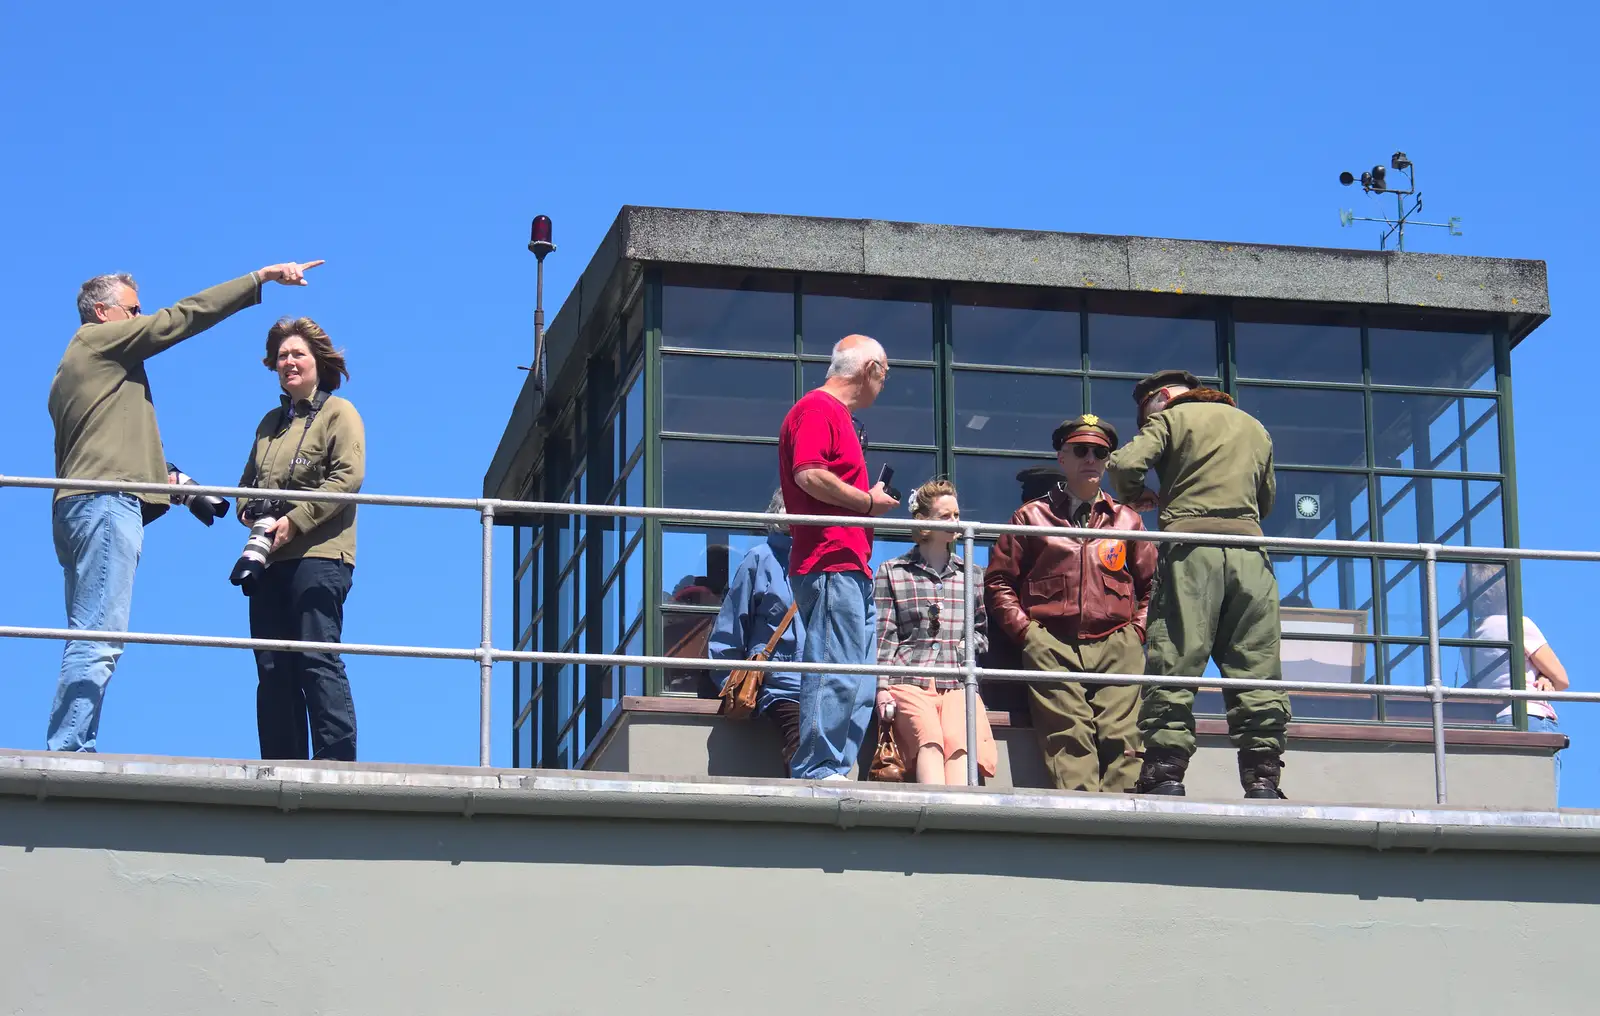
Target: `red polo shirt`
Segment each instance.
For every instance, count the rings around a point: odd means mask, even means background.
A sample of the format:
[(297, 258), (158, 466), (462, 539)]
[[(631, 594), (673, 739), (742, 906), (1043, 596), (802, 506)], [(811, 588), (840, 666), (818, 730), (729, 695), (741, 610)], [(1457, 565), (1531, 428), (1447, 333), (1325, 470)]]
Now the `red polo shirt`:
[[(820, 389), (807, 393), (788, 412), (780, 430), (779, 461), (780, 480), (787, 511), (794, 514), (861, 516), (861, 512), (838, 507), (810, 496), (794, 481), (794, 474), (802, 469), (823, 468), (862, 492), (870, 491), (866, 462), (848, 410), (840, 400)], [(791, 572), (798, 575), (820, 572), (859, 571), (869, 574), (873, 535), (871, 529), (856, 527), (792, 526)]]

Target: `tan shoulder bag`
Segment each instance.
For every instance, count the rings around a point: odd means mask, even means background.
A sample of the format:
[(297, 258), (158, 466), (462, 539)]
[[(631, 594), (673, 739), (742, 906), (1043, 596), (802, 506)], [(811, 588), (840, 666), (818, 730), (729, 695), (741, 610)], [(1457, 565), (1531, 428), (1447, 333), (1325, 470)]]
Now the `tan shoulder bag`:
[[(733, 719), (748, 719), (755, 711), (759, 692), (765, 677), (765, 671), (754, 669), (736, 669), (731, 672), (720, 693), (721, 706), (718, 712)], [(791, 604), (763, 650), (749, 658), (756, 661), (768, 660), (790, 625), (796, 613), (797, 605)]]

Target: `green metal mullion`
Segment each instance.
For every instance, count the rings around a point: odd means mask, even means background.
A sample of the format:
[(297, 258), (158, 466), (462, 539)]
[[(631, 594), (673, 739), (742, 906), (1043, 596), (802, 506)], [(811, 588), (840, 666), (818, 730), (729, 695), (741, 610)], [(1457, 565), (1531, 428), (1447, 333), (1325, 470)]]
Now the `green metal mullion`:
[(1092, 399), (1091, 369), (1088, 303), (1086, 294), (1079, 293), (1077, 305), (1079, 324), (1080, 367), (1081, 377), (1080, 404), (1089, 412), (1093, 412)]
[(1224, 391), (1231, 395), (1235, 395), (1236, 379), (1234, 313), (1232, 300), (1219, 301), (1219, 307), (1216, 320), (1217, 352), (1219, 375)]
[[(1510, 340), (1507, 326), (1503, 323), (1494, 331), (1497, 391), (1500, 400), (1499, 429), (1501, 467), (1504, 474), (1502, 496), (1504, 536), (1506, 545), (1513, 548), (1520, 547), (1519, 517), (1517, 505)], [(1524, 637), (1521, 623), (1507, 624), (1511, 634), (1512, 648), (1508, 663), (1512, 690), (1525, 690)], [(1516, 619), (1519, 623), (1524, 614), (1520, 560), (1508, 560), (1507, 565), (1507, 622)], [(1528, 724), (1526, 700), (1517, 699), (1511, 704), (1514, 729), (1527, 730)]]
[(790, 354), (743, 350), (730, 350), (706, 349), (687, 347), (663, 346), (659, 352), (666, 355), (713, 359), (728, 359), (791, 362), (795, 358)]
[(1247, 377), (1240, 377), (1235, 379), (1239, 385), (1254, 387), (1266, 387), (1284, 389), (1361, 392), (1366, 390), (1364, 386), (1357, 382), (1328, 382)]
[[(518, 565), (522, 552), (522, 536), (525, 526), (512, 526), (512, 548), (513, 575), (511, 600), (513, 624), (513, 644), (519, 649), (523, 630), (521, 619), (523, 608), (520, 586), (522, 576), (525, 572), (525, 565)], [(518, 712), (513, 722), (512, 743), (512, 768), (523, 768), (523, 761), (520, 756), (520, 730), (526, 710), (520, 702), (524, 665), (521, 661), (515, 661), (512, 667), (514, 709)], [(528, 705), (531, 706), (533, 699), (530, 691)]]
[[(547, 531), (543, 547), (541, 606), (543, 613), (543, 629), (540, 640), (541, 648), (559, 643), (560, 591), (560, 573), (565, 562), (559, 560), (559, 533), (553, 536), (548, 532), (549, 516), (547, 516)], [(560, 697), (557, 688), (561, 666), (551, 663), (537, 665), (540, 673), (539, 690), (541, 694), (538, 716), (540, 735), (539, 767), (552, 769), (557, 767), (555, 702)], [(547, 429), (543, 499), (547, 501), (563, 500), (571, 469), (570, 439), (563, 431), (553, 447), (547, 436), (552, 432)], [(573, 520), (569, 518), (556, 520), (557, 525), (573, 525)], [(542, 694), (547, 688), (552, 694)]]
[(803, 355), (803, 277), (797, 273), (793, 281), (793, 298), (794, 341), (791, 359), (792, 363), (794, 400), (798, 401), (805, 394), (804, 381), (804, 373), (801, 359)]
[(954, 360), (953, 311), (950, 285), (937, 286), (933, 298), (934, 311), (935, 409), (935, 475), (954, 476), (954, 374), (951, 365)]
[(1051, 458), (1051, 453), (1040, 451), (1032, 451), (1013, 449), (998, 449), (958, 446), (953, 449), (953, 453), (961, 455), (980, 455), (992, 457), (1009, 457), (1037, 461), (1042, 458)]
[(657, 436), (669, 440), (674, 440), (752, 444), (762, 444), (776, 446), (778, 442), (775, 437), (767, 436), (743, 435), (672, 431), (660, 431)]
[(1462, 398), (1474, 398), (1493, 401), (1500, 397), (1496, 391), (1482, 389), (1383, 384), (1372, 384), (1370, 389), (1378, 394), (1427, 395), (1438, 395)]
[[(661, 429), (663, 420), (662, 361), (661, 356), (662, 286), (660, 269), (652, 269), (644, 284), (645, 317), (644, 368), (645, 461), (645, 505), (660, 506), (663, 502), (662, 455)], [(659, 519), (644, 519), (644, 595), (643, 602), (645, 656), (663, 656), (659, 627), (653, 620), (659, 615), (662, 585), (662, 526)], [(659, 668), (652, 667), (645, 670), (645, 695), (661, 694), (663, 680)]]
[[(586, 460), (588, 465), (587, 501), (592, 504), (605, 504), (608, 500), (615, 481), (615, 436), (607, 430), (619, 383), (612, 355), (590, 356), (587, 365), (588, 379)], [(603, 583), (606, 567), (603, 559), (607, 530), (621, 533), (621, 518), (590, 516), (586, 528), (585, 581), (587, 600), (584, 606), (586, 648), (591, 652), (610, 652), (613, 647), (604, 645)], [(591, 735), (600, 728), (603, 708), (601, 691), (607, 667), (587, 664), (582, 669), (581, 697), (575, 699), (575, 710), (586, 713), (585, 735)], [(578, 745), (576, 756), (583, 757), (591, 745), (585, 743)], [(626, 325), (623, 321), (616, 342), (625, 343)], [(596, 523), (605, 528), (597, 532)]]
[[(1383, 542), (1383, 534), (1378, 475), (1373, 471), (1377, 464), (1373, 399), (1370, 330), (1367, 313), (1363, 311), (1360, 316), (1360, 343), (1367, 471), (1368, 527), (1374, 542)], [(1374, 555), (1369, 558), (1374, 617), (1376, 634), (1387, 634), (1389, 627), (1386, 592), (1383, 588), (1383, 567), (1380, 558)], [(1374, 658), (1375, 683), (1388, 684), (1388, 670), (1386, 654), (1380, 642)], [(1387, 721), (1386, 696), (1377, 696), (1376, 715), (1379, 723)]]
[[(891, 358), (887, 361), (891, 367), (900, 366), (929, 369), (939, 366), (935, 361), (922, 359)], [(817, 354), (803, 354), (798, 358), (805, 363), (813, 363), (826, 364), (831, 362), (831, 357)]]
[(953, 370), (1000, 374), (1017, 374), (1029, 376), (1072, 378), (1081, 376), (1085, 371), (1069, 368), (1040, 368), (1009, 365), (966, 363), (952, 360), (948, 366)]
[(1498, 473), (1480, 473), (1457, 470), (1410, 469), (1395, 467), (1383, 467), (1372, 470), (1376, 475), (1383, 476), (1423, 479), (1446, 479), (1502, 481), (1505, 475)]

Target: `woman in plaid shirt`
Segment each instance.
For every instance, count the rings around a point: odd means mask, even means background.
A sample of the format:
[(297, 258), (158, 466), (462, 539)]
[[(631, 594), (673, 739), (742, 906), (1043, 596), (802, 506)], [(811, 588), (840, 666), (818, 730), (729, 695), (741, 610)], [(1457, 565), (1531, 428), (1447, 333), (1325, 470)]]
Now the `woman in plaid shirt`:
[[(916, 532), (914, 549), (879, 566), (874, 585), (878, 622), (878, 662), (920, 667), (964, 667), (964, 639), (967, 597), (963, 560), (952, 552), (956, 532)], [(896, 743), (920, 784), (965, 784), (966, 754), (965, 688), (959, 678), (879, 677), (877, 703), (880, 721), (891, 723)], [(938, 479), (925, 483), (911, 495), (912, 517), (952, 522), (961, 518), (955, 488), (948, 480)], [(979, 770), (988, 777), (995, 775), (996, 747), (981, 699), (978, 704)], [(973, 633), (977, 653), (987, 649), (983, 596), (979, 589)]]

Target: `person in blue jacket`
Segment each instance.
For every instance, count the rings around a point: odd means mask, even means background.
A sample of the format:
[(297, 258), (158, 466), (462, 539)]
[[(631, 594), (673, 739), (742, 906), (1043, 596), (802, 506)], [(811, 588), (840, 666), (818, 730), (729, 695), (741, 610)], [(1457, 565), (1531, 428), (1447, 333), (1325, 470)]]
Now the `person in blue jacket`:
[[(770, 523), (766, 540), (752, 548), (739, 563), (723, 601), (707, 646), (711, 658), (743, 661), (764, 648), (793, 602), (788, 572), (791, 538), (786, 524)], [(757, 710), (776, 724), (781, 736), (785, 774), (798, 745), (800, 674), (796, 671), (768, 671), (757, 699)], [(797, 612), (770, 655), (773, 661), (796, 661), (804, 641), (803, 624)], [(765, 511), (770, 514), (783, 514), (785, 507), (781, 490), (774, 493)], [(720, 690), (730, 671), (716, 671), (712, 676)]]

